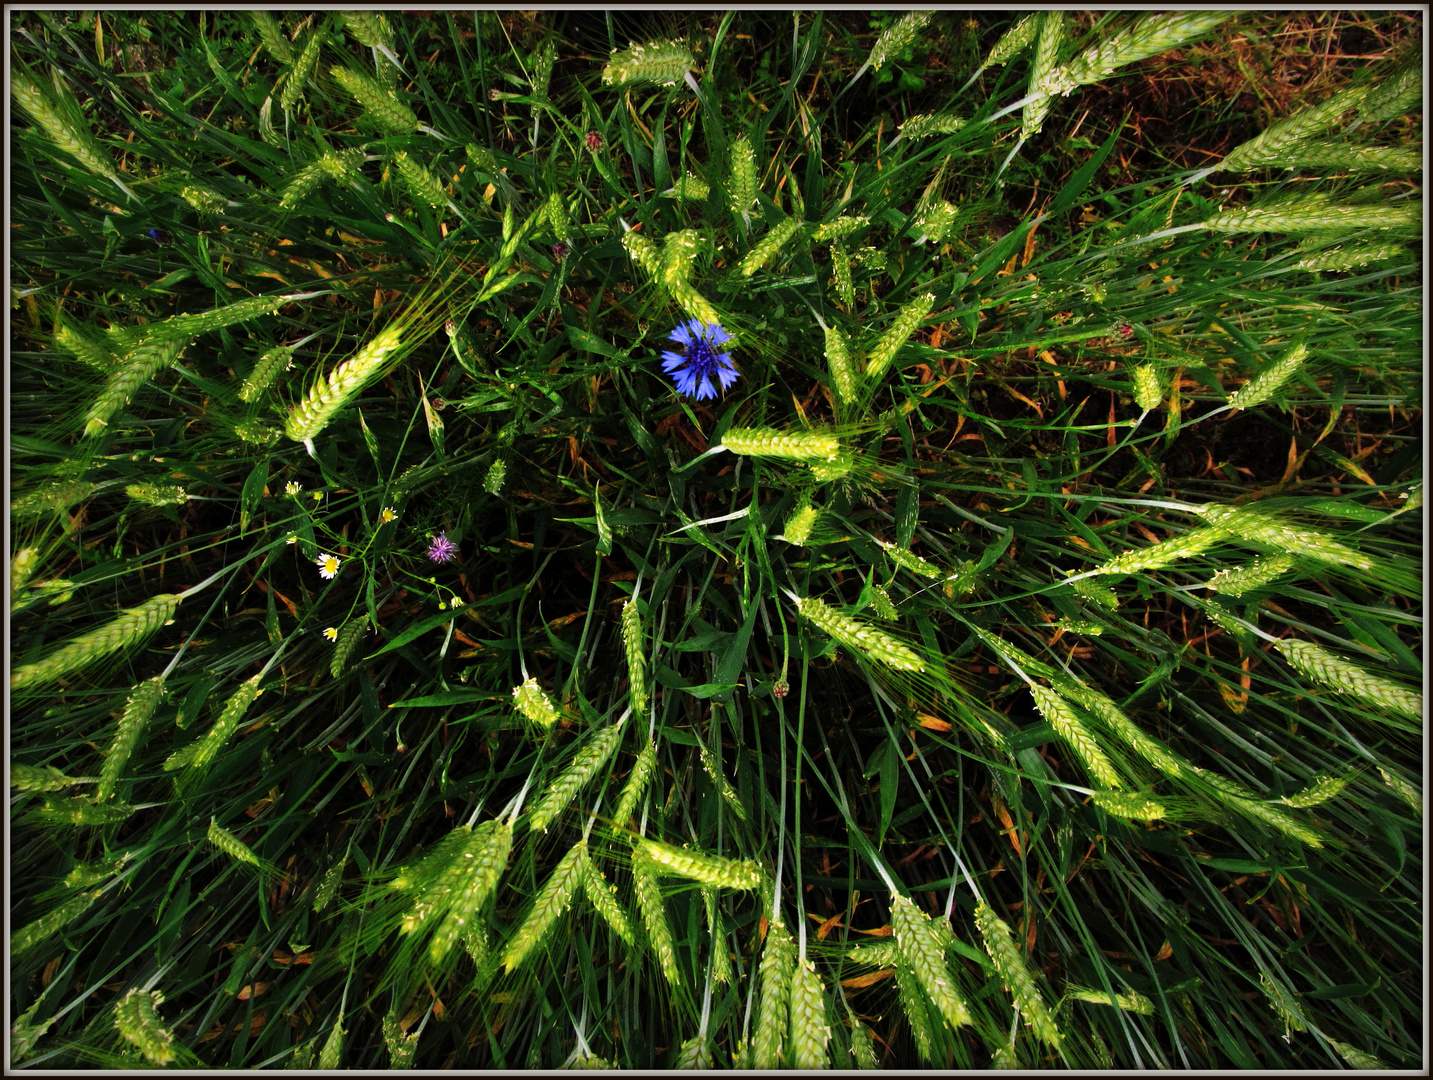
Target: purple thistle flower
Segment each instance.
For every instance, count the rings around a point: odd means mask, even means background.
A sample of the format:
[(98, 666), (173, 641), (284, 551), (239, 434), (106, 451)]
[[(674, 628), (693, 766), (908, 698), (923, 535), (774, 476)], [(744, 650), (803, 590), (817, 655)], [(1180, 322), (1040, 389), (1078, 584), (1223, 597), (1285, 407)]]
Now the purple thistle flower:
[(435, 563), (445, 563), (451, 561), (456, 555), (458, 551), (457, 545), (448, 540), (445, 532), (437, 535), (433, 540), (426, 553), (428, 558)]
[(723, 392), (738, 380), (739, 374), (727, 353), (720, 351), (720, 345), (733, 339), (718, 323), (705, 324), (694, 319), (681, 324), (668, 336), (684, 347), (684, 352), (668, 351), (662, 352), (663, 370), (672, 376), (679, 393), (700, 399), (717, 397), (718, 383)]

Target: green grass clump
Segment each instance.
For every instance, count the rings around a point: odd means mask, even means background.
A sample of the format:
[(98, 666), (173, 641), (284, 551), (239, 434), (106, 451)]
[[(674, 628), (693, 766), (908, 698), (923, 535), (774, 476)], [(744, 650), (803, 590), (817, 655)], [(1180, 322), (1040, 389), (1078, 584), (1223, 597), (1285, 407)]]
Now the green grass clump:
[(1416, 1068), (1422, 1061), (1422, 323), (1417, 20), (1399, 12), (100, 12), (13, 15), (10, 685), (12, 1067), (35, 1069), (999, 1068), (1074, 1070)]

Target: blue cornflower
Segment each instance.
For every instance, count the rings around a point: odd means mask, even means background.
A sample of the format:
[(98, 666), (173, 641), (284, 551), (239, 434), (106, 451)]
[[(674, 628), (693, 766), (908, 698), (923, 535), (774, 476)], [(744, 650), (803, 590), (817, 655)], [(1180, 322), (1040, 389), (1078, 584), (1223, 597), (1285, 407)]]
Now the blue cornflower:
[(740, 377), (728, 354), (720, 350), (720, 345), (733, 339), (719, 324), (692, 319), (678, 326), (668, 337), (684, 347), (684, 352), (666, 351), (662, 353), (664, 371), (672, 376), (679, 392), (700, 399), (717, 397), (717, 383), (724, 392)]

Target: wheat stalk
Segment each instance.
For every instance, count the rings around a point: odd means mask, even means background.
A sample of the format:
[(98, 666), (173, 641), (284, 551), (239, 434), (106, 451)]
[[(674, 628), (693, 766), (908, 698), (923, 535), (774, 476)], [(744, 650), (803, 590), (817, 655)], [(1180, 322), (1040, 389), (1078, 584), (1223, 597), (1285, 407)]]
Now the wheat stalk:
[(1349, 1044), (1330, 1039), (1326, 1040), (1352, 1068), (1358, 1070), (1380, 1070), (1392, 1068), (1374, 1055), (1369, 1054)]
[(817, 225), (811, 238), (816, 242), (832, 242), (844, 239), (870, 225), (870, 218), (865, 216), (842, 215), (830, 221)]
[(899, 894), (892, 894), (891, 911), (898, 962), (907, 966), (926, 996), (935, 1006), (945, 1023), (952, 1029), (972, 1022), (969, 1011), (956, 989), (950, 969), (945, 958), (943, 944), (929, 915), (915, 907), (910, 899)]
[(1134, 399), (1138, 407), (1147, 413), (1159, 407), (1163, 399), (1163, 392), (1157, 370), (1150, 364), (1142, 364), (1131, 369)]
[(1036, 12), (1026, 16), (1004, 33), (997, 43), (993, 46), (976, 72), (992, 66), (1002, 66), (1017, 54), (1033, 43), (1041, 22), (1040, 13)]
[(910, 648), (891, 636), (840, 612), (814, 597), (797, 599), (798, 612), (840, 643), (863, 653), (895, 670), (922, 672), (926, 669), (924, 660)]
[(674, 1070), (711, 1070), (714, 1064), (712, 1050), (707, 1036), (699, 1033), (683, 1043), (678, 1050), (672, 1066)]
[(751, 1046), (751, 1068), (770, 1071), (780, 1067), (782, 1049), (789, 1027), (789, 1009), (792, 980), (796, 965), (795, 946), (783, 924), (777, 920), (769, 925), (758, 973), (761, 994)]
[(1380, 773), (1388, 787), (1392, 790), (1412, 808), (1418, 816), (1422, 817), (1423, 801), (1421, 789), (1395, 773), (1380, 767)]
[(201, 214), (208, 216), (216, 215), (224, 209), (227, 201), (224, 196), (210, 188), (196, 184), (190, 184), (180, 188), (180, 195), (188, 204)]
[(1339, 795), (1351, 783), (1352, 777), (1333, 777), (1320, 774), (1301, 790), (1291, 795), (1282, 797), (1281, 801), (1290, 806), (1297, 808), (1306, 808), (1321, 804)]
[(114, 737), (106, 749), (95, 794), (95, 802), (103, 802), (114, 795), (120, 776), (134, 749), (145, 727), (161, 700), (166, 675), (160, 674), (137, 685), (133, 690), (125, 706)]
[(281, 208), (291, 209), (301, 203), (321, 182), (328, 172), (319, 161), (315, 161), (297, 173), (285, 188), (280, 200)]
[(1147, 997), (1133, 990), (1120, 994), (1077, 987), (1067, 990), (1066, 996), (1071, 999), (1115, 1007), (1142, 1015), (1154, 1015), (1154, 1005)]
[(866, 376), (874, 380), (880, 377), (920, 323), (929, 314), (935, 303), (934, 294), (927, 293), (913, 299), (901, 307), (892, 325), (881, 337), (867, 355)]
[(852, 256), (841, 246), (833, 243), (831, 250), (832, 284), (837, 295), (848, 310), (855, 304), (854, 283), (851, 272)]
[(1326, 271), (1345, 272), (1366, 264), (1388, 261), (1397, 258), (1412, 258), (1409, 250), (1401, 244), (1390, 242), (1371, 242), (1371, 243), (1343, 245), (1323, 250), (1304, 256), (1294, 265), (1297, 269), (1309, 271)]
[(125, 610), (118, 618), (98, 629), (77, 638), (39, 661), (12, 669), (10, 683), (12, 692), (55, 680), (116, 651), (141, 640), (171, 621), (181, 599), (180, 594), (158, 594), (136, 608)]
[(130, 484), (125, 487), (125, 493), (132, 499), (145, 505), (159, 507), (185, 504), (189, 497), (184, 487), (176, 485), (142, 484)]
[(671, 190), (673, 196), (682, 200), (690, 200), (696, 202), (705, 202), (710, 194), (710, 186), (706, 180), (694, 174), (688, 173), (676, 179)]
[(948, 577), (948, 573), (924, 559), (889, 542), (877, 539), (877, 543), (897, 565), (921, 577), (939, 579)]
[(1391, 681), (1372, 674), (1360, 667), (1310, 642), (1286, 637), (1275, 642), (1274, 646), (1296, 670), (1305, 676), (1333, 690), (1418, 720), (1423, 719), (1423, 695)]
[(291, 440), (303, 442), (312, 450), (312, 439), (323, 430), (337, 411), (383, 370), (386, 362), (402, 342), (402, 326), (392, 325), (383, 330), (349, 358), (335, 367), (326, 380), (319, 382), (291, 411), (285, 424), (285, 433)]
[(334, 1071), (338, 1069), (341, 1061), (341, 1054), (342, 1044), (346, 1031), (342, 1023), (338, 1022), (334, 1024), (320, 1052), (317, 1067), (319, 1071)]
[(621, 613), (621, 629), (629, 676), (629, 698), (633, 714), (639, 716), (645, 715), (649, 701), (641, 617), (635, 599), (629, 599), (624, 603)]
[(765, 456), (807, 461), (835, 461), (840, 454), (840, 441), (836, 435), (818, 431), (784, 432), (769, 428), (729, 428), (722, 438), (722, 447), (734, 453), (750, 456)]
[(937, 1028), (932, 1016), (931, 1007), (915, 974), (907, 963), (898, 963), (895, 969), (895, 978), (900, 1002), (905, 1016), (910, 1025), (912, 1035), (919, 1056), (926, 1061), (933, 1061), (934, 1055), (935, 1035)]
[(57, 349), (69, 353), (82, 362), (98, 371), (108, 374), (115, 367), (115, 359), (106, 347), (80, 330), (77, 326), (72, 325), (63, 315), (57, 319), (53, 334), (53, 343)]
[(899, 127), (901, 138), (911, 139), (927, 137), (934, 134), (950, 135), (958, 132), (966, 123), (965, 119), (950, 113), (942, 114), (923, 114), (910, 117)]
[(1395, 71), (1367, 89), (1360, 105), (1357, 120), (1359, 124), (1388, 120), (1404, 114), (1422, 97), (1424, 72), (1421, 58), (1415, 55), (1405, 62)]
[(695, 59), (690, 49), (682, 42), (675, 40), (636, 43), (623, 50), (612, 50), (610, 58), (602, 73), (602, 84), (607, 85), (620, 85), (629, 83), (646, 82), (669, 86), (674, 85), (685, 77), (694, 65)]
[(509, 942), (502, 959), (506, 971), (511, 972), (518, 967), (570, 904), (574, 892), (583, 885), (589, 859), (586, 841), (579, 841), (561, 859), (545, 885), (535, 898), (530, 912)]
[(661, 274), (662, 266), (661, 256), (655, 244), (646, 236), (633, 230), (629, 230), (622, 235), (622, 243), (630, 258), (648, 275), (654, 278)]
[(1067, 66), (1058, 81), (1060, 87), (1054, 91), (1066, 95), (1076, 87), (1100, 81), (1121, 67), (1170, 50), (1207, 35), (1236, 13), (1228, 10), (1207, 10), (1147, 16), (1131, 27), (1088, 49)]
[(716, 887), (711, 885), (702, 885), (701, 890), (706, 917), (711, 936), (712, 982), (727, 985), (731, 984), (731, 953), (727, 946), (725, 928), (718, 909), (718, 895)]
[(115, 1005), (114, 1024), (123, 1038), (136, 1047), (151, 1064), (158, 1066), (168, 1065), (174, 1058), (173, 1035), (158, 1015), (157, 1006), (164, 1001), (163, 993), (156, 991), (145, 991), (137, 988), (129, 991)]
[(620, 741), (624, 725), (618, 722), (602, 729), (583, 748), (570, 765), (549, 787), (543, 798), (530, 813), (529, 827), (532, 832), (546, 831), (548, 825), (571, 801), (576, 794), (597, 772), (611, 755)]
[(337, 860), (325, 873), (314, 896), (312, 903), (312, 909), (315, 914), (320, 913), (326, 908), (342, 883), (344, 872), (348, 859), (344, 857)]
[(1011, 993), (1017, 1008), (1021, 1011), (1036, 1037), (1054, 1048), (1064, 1039), (1042, 997), (1008, 926), (983, 899), (977, 899), (975, 918), (986, 949), (1005, 988)]
[(1021, 141), (1027, 140), (1040, 132), (1055, 92), (1068, 93), (1073, 86), (1058, 65), (1060, 52), (1065, 40), (1065, 16), (1062, 11), (1050, 10), (1042, 14), (1028, 85), (1028, 94), (1034, 98), (1022, 110)]
[[(183, 763), (197, 769), (202, 769), (212, 762), (237, 729), (240, 721), (250, 705), (261, 692), (259, 684), (262, 677), (262, 672), (245, 681), (229, 698), (212, 728), (183, 759)], [(170, 762), (166, 761), (165, 768), (171, 768)]]
[(1060, 678), (1057, 684), (1061, 693), (1075, 700), (1095, 714), (1134, 750), (1169, 776), (1180, 776), (1184, 771), (1184, 764), (1163, 743), (1147, 734), (1129, 719), (1108, 696), (1071, 678)]
[(255, 867), (263, 871), (273, 872), (276, 868), (256, 854), (234, 834), (221, 827), (211, 818), (207, 832), (207, 839), (209, 843), (238, 862)]

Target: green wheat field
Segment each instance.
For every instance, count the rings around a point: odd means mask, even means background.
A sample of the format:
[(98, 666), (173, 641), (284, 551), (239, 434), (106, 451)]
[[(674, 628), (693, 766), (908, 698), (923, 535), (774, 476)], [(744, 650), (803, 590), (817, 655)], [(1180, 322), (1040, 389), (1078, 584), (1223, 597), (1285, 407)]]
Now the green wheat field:
[(53, 1069), (1423, 1069), (1423, 368), (1421, 12), (10, 11), (10, 1067)]

